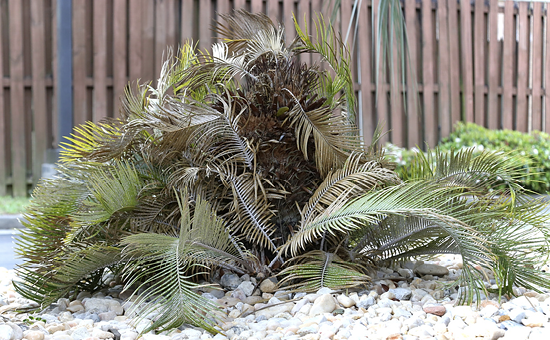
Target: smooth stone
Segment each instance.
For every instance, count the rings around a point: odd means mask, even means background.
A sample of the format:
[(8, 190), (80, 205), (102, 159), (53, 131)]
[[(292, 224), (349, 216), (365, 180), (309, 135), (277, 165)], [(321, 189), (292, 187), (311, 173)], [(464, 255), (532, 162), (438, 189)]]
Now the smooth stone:
[(10, 340), (12, 337), (14, 332), (12, 328), (9, 325), (5, 324), (4, 325), (0, 325), (0, 340)]
[(357, 302), (357, 307), (367, 309), (372, 306), (376, 304), (375, 298), (372, 296), (367, 296), (363, 295), (360, 299), (358, 303)]
[(329, 313), (333, 312), (336, 308), (336, 303), (332, 295), (330, 294), (324, 294), (320, 296), (315, 300), (315, 301), (309, 312), (309, 316), (315, 316), (320, 314)]
[(13, 340), (18, 340), (23, 338), (23, 331), (20, 326), (12, 322), (7, 322), (6, 324), (12, 328), (13, 332), (11, 338)]
[(548, 317), (542, 313), (538, 312), (536, 312), (528, 317), (528, 318), (521, 320), (522, 324), (528, 327), (542, 327), (548, 321)]
[(315, 293), (319, 295), (330, 294), (334, 293), (335, 291), (327, 287), (323, 287), (321, 288)]
[(465, 333), (474, 337), (483, 337), (483, 339), (493, 339), (497, 335), (501, 334), (501, 330), (497, 326), (496, 324), (489, 321), (483, 320), (478, 321), (480, 322), (475, 323), (464, 328), (464, 333)]
[(453, 306), (452, 312), (453, 316), (458, 316), (462, 318), (466, 318), (474, 313), (471, 307), (469, 306), (455, 306), (454, 308)]
[(515, 327), (510, 329), (505, 332), (505, 336), (499, 339), (502, 340), (526, 340), (528, 339), (531, 332), (531, 328), (522, 326), (520, 327)]
[(247, 297), (252, 295), (253, 292), (255, 287), (253, 283), (249, 281), (244, 281), (236, 288), (239, 289), (247, 296)]
[(111, 311), (108, 312), (100, 313), (99, 312), (98, 317), (99, 317), (101, 321), (107, 321), (114, 320), (117, 315), (115, 312)]
[(539, 306), (540, 302), (535, 298), (530, 298), (523, 296), (519, 297), (511, 300), (510, 303), (516, 306), (521, 307), (525, 309), (527, 309), (535, 307), (535, 308)]
[(74, 313), (75, 313), (86, 310), (85, 309), (85, 307), (80, 304), (76, 305), (66, 307), (66, 310), (71, 312)]
[(71, 337), (75, 340), (82, 340), (87, 338), (90, 337), (90, 333), (88, 329), (85, 327), (79, 327), (73, 330), (72, 329)]
[(294, 304), (293, 302), (289, 302), (285, 303), (279, 304), (256, 311), (255, 316), (257, 317), (261, 316), (265, 316), (267, 320), (268, 319), (275, 317), (274, 316), (278, 314), (292, 311)]
[(227, 289), (234, 290), (243, 282), (241, 278), (236, 274), (234, 273), (228, 272), (223, 275), (220, 280), (220, 285)]
[(101, 339), (107, 339), (114, 338), (115, 336), (113, 333), (106, 331), (101, 330), (96, 328), (92, 330), (92, 337), (98, 338)]
[(44, 338), (44, 334), (42, 331), (38, 331), (32, 330), (33, 331), (29, 331), (24, 337), (25, 339), (30, 340), (43, 340)]
[(356, 303), (354, 300), (349, 297), (345, 295), (338, 295), (337, 300), (343, 307), (348, 308), (349, 308), (355, 305)]
[(265, 293), (272, 293), (276, 291), (277, 289), (277, 282), (275, 278), (269, 278), (262, 281), (259, 287), (262, 292)]
[(412, 293), (411, 289), (407, 288), (397, 288), (393, 289), (390, 289), (389, 292), (393, 293), (396, 299), (399, 300), (410, 300)]
[(125, 312), (123, 308), (117, 300), (109, 299), (90, 298), (84, 301), (84, 305), (86, 312), (96, 313), (101, 313), (105, 312), (114, 311), (117, 315), (121, 315)]
[(508, 314), (511, 320), (519, 324), (523, 321), (522, 320), (526, 318), (526, 314), (524, 310), (519, 308), (513, 308)]
[(423, 261), (418, 261), (414, 268), (414, 272), (423, 275), (443, 276), (449, 274), (449, 272), (448, 268), (439, 265), (433, 264), (428, 264), (421, 262)]
[(154, 323), (150, 320), (146, 319), (142, 319), (138, 321), (138, 323), (134, 325), (135, 330), (139, 333), (143, 333), (142, 332), (153, 324)]
[(423, 311), (427, 314), (431, 314), (439, 316), (443, 316), (446, 312), (446, 308), (443, 306), (427, 306), (423, 308)]

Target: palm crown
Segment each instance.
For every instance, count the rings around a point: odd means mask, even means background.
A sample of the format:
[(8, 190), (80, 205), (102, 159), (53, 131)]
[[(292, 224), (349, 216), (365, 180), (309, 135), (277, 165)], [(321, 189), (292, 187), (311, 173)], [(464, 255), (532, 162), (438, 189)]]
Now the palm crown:
[[(461, 298), (470, 302), (483, 286), (482, 270), (494, 271), (500, 293), (511, 293), (513, 284), (536, 288), (549, 286), (546, 275), (537, 271), (541, 254), (547, 254), (547, 233), (541, 202), (525, 199), (516, 179), (522, 174), (513, 156), (487, 152), (475, 157), (470, 150), (437, 155), (434, 159), (417, 158), (410, 181), (401, 182), (380, 150), (363, 145), (355, 127), (347, 118), (355, 106), (348, 54), (339, 39), (319, 19), (314, 38), (296, 24), (298, 39), (286, 45), (282, 27), (274, 25), (265, 15), (237, 11), (217, 28), (225, 42), (213, 45), (212, 54), (197, 52), (190, 43), (165, 62), (156, 87), (141, 85), (127, 87), (121, 118), (79, 126), (65, 147), (57, 179), (41, 181), (25, 216), (27, 229), (17, 247), (26, 262), (17, 269), (23, 280), (15, 285), (20, 293), (47, 306), (61, 296), (100, 287), (105, 269), (122, 274), (127, 285), (142, 286), (136, 307), (161, 312), (152, 328), (168, 329), (189, 321), (212, 331), (218, 313), (215, 305), (194, 293), (196, 276), (219, 267), (242, 274), (280, 274), (283, 283), (293, 288), (311, 290), (326, 286), (333, 288), (351, 287), (369, 282), (368, 268), (424, 254), (455, 253), (462, 254), (465, 266), (458, 284), (470, 287)], [(324, 64), (310, 66), (300, 62), (300, 53), (319, 53)]]

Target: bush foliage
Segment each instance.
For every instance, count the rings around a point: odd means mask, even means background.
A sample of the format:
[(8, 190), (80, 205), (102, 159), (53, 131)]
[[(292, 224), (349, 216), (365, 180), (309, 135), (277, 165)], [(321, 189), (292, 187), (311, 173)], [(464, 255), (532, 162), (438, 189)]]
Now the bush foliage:
[[(456, 125), (454, 130), (449, 137), (444, 139), (437, 147), (441, 152), (448, 152), (453, 149), (458, 150), (465, 147), (473, 147), (476, 154), (486, 151), (500, 151), (506, 153), (514, 153), (522, 164), (523, 176), (519, 179), (522, 186), (537, 193), (546, 194), (550, 188), (550, 135), (539, 131), (534, 131), (530, 133), (523, 133), (518, 131), (504, 130), (490, 130), (473, 123), (460, 123)], [(394, 145), (386, 145), (387, 153), (392, 156), (397, 164), (397, 171), (403, 179), (410, 177), (411, 164), (419, 148), (414, 148), (409, 150), (400, 148)]]

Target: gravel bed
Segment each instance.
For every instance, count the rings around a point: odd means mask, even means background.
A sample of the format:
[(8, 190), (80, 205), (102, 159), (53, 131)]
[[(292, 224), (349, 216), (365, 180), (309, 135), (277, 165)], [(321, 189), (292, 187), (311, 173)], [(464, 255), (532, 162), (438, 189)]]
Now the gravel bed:
[[(254, 289), (258, 282), (247, 275), (240, 277), (231, 273), (224, 274), (218, 281), (225, 290), (204, 289), (202, 295), (218, 302), (227, 314), (227, 318), (218, 326), (223, 334), (213, 335), (192, 326), (183, 326), (178, 329), (158, 334), (151, 332), (141, 335), (144, 340), (269, 339), (379, 339), (385, 340), (412, 339), (509, 339), (518, 340), (531, 339), (550, 340), (550, 294), (540, 294), (520, 288), (515, 289), (518, 297), (498, 300), (497, 295), (482, 296), (482, 301), (469, 307), (455, 304), (459, 293), (451, 284), (460, 274), (462, 263), (459, 256), (444, 256), (436, 261), (403, 263), (397, 270), (381, 268), (368, 289), (338, 292), (325, 288), (314, 294), (277, 292), (275, 279), (267, 279), (260, 282), (259, 289)], [(155, 319), (156, 315), (148, 315), (138, 323), (127, 311), (132, 304), (128, 299), (129, 294), (113, 281), (110, 288), (96, 294), (82, 293), (74, 300), (62, 299), (41, 313), (31, 314), (15, 314), (14, 309), (37, 305), (15, 293), (11, 281), (15, 279), (13, 271), (0, 267), (0, 340), (74, 340), (95, 339), (133, 340)], [(495, 284), (489, 275), (487, 286)]]

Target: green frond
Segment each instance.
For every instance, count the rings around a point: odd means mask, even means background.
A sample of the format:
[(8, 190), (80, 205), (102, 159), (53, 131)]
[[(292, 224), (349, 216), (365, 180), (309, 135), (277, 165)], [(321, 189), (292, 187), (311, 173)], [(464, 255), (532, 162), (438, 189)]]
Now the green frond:
[(120, 162), (107, 169), (99, 169), (94, 172), (88, 173), (88, 181), (89, 189), (91, 194), (89, 198), (82, 202), (82, 207), (73, 216), (74, 220), (79, 225), (76, 227), (92, 225), (107, 221), (113, 214), (133, 210), (138, 203), (138, 193), (144, 185), (134, 167), (130, 163)]
[(70, 295), (75, 296), (81, 290), (92, 291), (102, 286), (101, 277), (105, 268), (117, 265), (122, 261), (119, 248), (100, 244), (96, 244), (81, 249), (75, 248), (64, 248), (51, 262), (39, 263), (25, 262), (16, 269), (17, 274), (21, 281), (14, 281), (15, 290), (25, 297), (41, 304), (41, 308), (45, 308), (62, 297)]
[(315, 146), (315, 161), (317, 167), (323, 178), (332, 169), (336, 169), (340, 168), (348, 157), (349, 153), (353, 151), (362, 152), (362, 140), (357, 134), (357, 130), (344, 116), (334, 116), (332, 110), (326, 105), (311, 111), (305, 111), (296, 98), (295, 105), (288, 113), (290, 124), (294, 127), (298, 149), (302, 151), (306, 160), (308, 159), (308, 143), (312, 135)]
[(317, 250), (308, 252), (302, 255), (292, 258), (290, 263), (295, 264), (289, 265), (278, 274), (282, 279), (278, 285), (286, 290), (297, 290), (305, 292), (314, 292), (324, 287), (327, 287), (335, 290), (340, 289), (353, 288), (370, 282), (370, 277), (365, 274), (366, 268), (352, 262), (343, 261), (337, 254)]
[(370, 191), (388, 184), (392, 185), (401, 182), (394, 172), (381, 166), (380, 163), (373, 161), (363, 163), (363, 154), (357, 153), (352, 153), (345, 162), (342, 168), (329, 172), (322, 183), (318, 187), (302, 210), (302, 226), (306, 225), (317, 216), (325, 211), (325, 209), (337, 200), (348, 200), (364, 194)]
[(135, 301), (133, 311), (139, 313), (138, 317), (143, 317), (152, 312), (159, 312), (159, 318), (145, 332), (154, 329), (169, 329), (178, 327), (185, 323), (190, 323), (215, 333), (214, 324), (221, 316), (217, 305), (192, 291), (199, 286), (191, 281), (194, 275), (188, 274), (195, 268), (208, 268), (205, 266), (218, 265), (232, 269), (242, 265), (248, 265), (249, 257), (240, 257), (244, 253), (225, 227), (224, 222), (213, 214), (210, 206), (207, 202), (197, 199), (193, 216), (190, 215), (188, 197), (185, 195), (178, 199), (181, 215), (181, 220), (179, 237), (157, 234), (136, 234), (125, 237), (122, 242), (124, 257), (130, 262), (124, 270), (128, 278), (127, 287), (141, 281), (140, 288), (144, 288)]
[(334, 80), (329, 73), (325, 73), (321, 80), (322, 86), (322, 91), (321, 96), (328, 99), (331, 108), (334, 108), (340, 104), (337, 98), (340, 91), (344, 91), (345, 95), (345, 108), (350, 122), (355, 122), (356, 100), (350, 68), (351, 62), (351, 56), (345, 45), (337, 35), (332, 28), (329, 29), (323, 19), (322, 15), (319, 15), (315, 21), (315, 30), (313, 40), (308, 33), (307, 23), (303, 31), (295, 17), (294, 18), (296, 32), (301, 41), (302, 45), (295, 48), (297, 52), (311, 52), (319, 54), (335, 73)]

